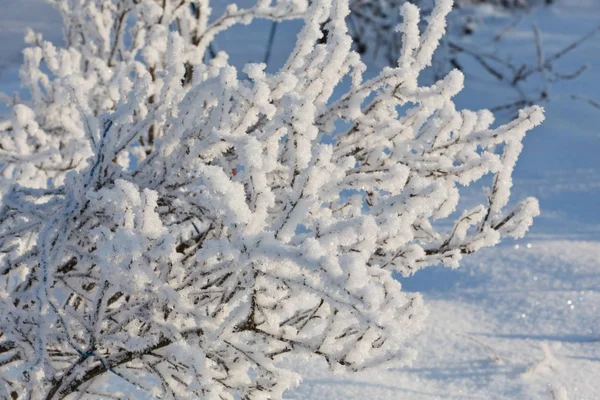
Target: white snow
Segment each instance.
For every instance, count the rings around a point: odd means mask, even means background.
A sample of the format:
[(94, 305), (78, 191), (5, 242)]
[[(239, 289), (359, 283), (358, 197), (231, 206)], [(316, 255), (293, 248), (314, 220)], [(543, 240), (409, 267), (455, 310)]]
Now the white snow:
[[(285, 399), (547, 399), (600, 399), (600, 196), (600, 110), (582, 101), (573, 101), (570, 95), (600, 99), (600, 36), (587, 42), (559, 64), (569, 70), (588, 62), (593, 68), (578, 79), (554, 85), (549, 102), (545, 104), (548, 120), (527, 137), (513, 176), (513, 197), (538, 196), (542, 213), (524, 239), (463, 258), (459, 270), (437, 267), (424, 270), (409, 278), (400, 278), (405, 290), (421, 292), (431, 312), (415, 346), (420, 353), (413, 366), (354, 376), (335, 375), (322, 368), (291, 360), (304, 377), (300, 386), (285, 393)], [(596, 0), (556, 0), (553, 7), (526, 14), (499, 51), (526, 58), (534, 55), (532, 21), (539, 25), (548, 51), (558, 50), (599, 24), (600, 2)], [(0, 90), (9, 94), (18, 89), (18, 69), (25, 25), (43, 32), (45, 38), (60, 42), (59, 18), (40, 0), (0, 0)], [(457, 96), (457, 106), (475, 109), (503, 103), (488, 95), (491, 90), (509, 101), (514, 93), (503, 88), (487, 74), (466, 74), (466, 89)], [(232, 62), (261, 47), (268, 27), (254, 24), (225, 35), (222, 42), (230, 53)], [(482, 27), (472, 40), (487, 40), (498, 26)], [(294, 22), (288, 31), (280, 25), (278, 43), (296, 34)], [(215, 186), (215, 190), (232, 193), (238, 188)], [(151, 235), (158, 235), (161, 227), (145, 227)], [(262, 37), (247, 38), (248, 31)], [(238, 207), (230, 195), (230, 208)], [(244, 36), (238, 47), (230, 46)], [(406, 7), (405, 16), (412, 10)]]
[(571, 400), (592, 400), (600, 398), (600, 387), (597, 382), (600, 371), (600, 246), (598, 242), (549, 240), (528, 242), (519, 240), (519, 249), (508, 245), (485, 250), (464, 259), (458, 270), (439, 268), (422, 270), (410, 279), (403, 281), (405, 289), (421, 291), (431, 311), (425, 329), (417, 341), (418, 358), (410, 368), (392, 369), (384, 373), (368, 373), (353, 377), (332, 375), (325, 370), (307, 366), (301, 369), (304, 381), (287, 395), (289, 399), (469, 399), (552, 399), (548, 390), (565, 390)]

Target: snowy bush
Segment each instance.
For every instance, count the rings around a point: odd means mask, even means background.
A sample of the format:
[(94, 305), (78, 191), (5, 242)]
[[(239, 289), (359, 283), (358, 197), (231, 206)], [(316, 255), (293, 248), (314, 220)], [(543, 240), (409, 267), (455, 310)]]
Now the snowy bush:
[[(490, 111), (457, 111), (451, 99), (462, 88), (463, 76), (456, 70), (429, 88), (418, 85), (419, 73), (430, 64), (453, 2), (438, 0), (427, 28), (420, 33), (418, 7), (403, 5), (403, 45), (398, 64), (365, 81), (361, 74), (366, 68), (352, 48), (345, 21), (349, 11), (347, 0), (258, 2), (254, 8), (228, 7), (223, 15), (211, 18), (207, 2), (136, 0), (56, 0), (56, 5), (63, 13), (68, 47), (60, 50), (31, 33), (21, 76), (33, 98), (26, 104), (16, 100), (12, 119), (1, 123), (2, 201), (0, 212), (0, 398), (57, 399), (77, 393), (85, 398), (117, 394), (129, 384), (158, 398), (278, 398), (301, 378), (279, 363), (288, 354), (325, 359), (333, 369), (352, 371), (410, 361), (415, 355), (409, 344), (428, 312), (418, 294), (402, 292), (393, 272), (409, 275), (424, 267), (441, 263), (455, 268), (463, 255), (525, 233), (538, 211), (536, 199), (527, 199), (507, 210), (512, 174), (526, 131), (543, 121), (541, 108), (524, 109), (516, 120), (494, 129)], [(279, 20), (299, 17), (306, 21), (293, 50), (278, 73), (266, 74), (262, 64), (246, 64), (242, 74), (229, 64), (225, 53), (210, 54), (213, 37), (230, 26), (260, 18)], [(461, 187), (492, 174), (487, 203), (462, 211), (456, 211)]]
[[(556, 51), (547, 51), (543, 43), (543, 34), (535, 24), (530, 27), (532, 31), (531, 52), (535, 57), (531, 58), (500, 50), (500, 47), (511, 48), (511, 43), (505, 41), (521, 22), (525, 15), (552, 4), (554, 0), (455, 0), (455, 9), (447, 19), (448, 31), (435, 55), (429, 81), (437, 80), (453, 69), (458, 69), (471, 76), (480, 76), (498, 83), (512, 93), (509, 97), (510, 103), (498, 90), (491, 94), (491, 110), (514, 117), (520, 108), (544, 103), (551, 99), (552, 86), (557, 83), (577, 78), (588, 70), (588, 65), (570, 65), (566, 68), (557, 66), (558, 62), (570, 57), (573, 51), (600, 31), (597, 27)], [(401, 34), (395, 28), (402, 20), (402, 16), (395, 12), (407, 0), (350, 0), (351, 13), (347, 18), (350, 36), (354, 39), (354, 50), (376, 60), (395, 65), (402, 48)], [(422, 13), (429, 16), (433, 8), (434, 0), (415, 0)], [(571, 98), (597, 107), (598, 101), (573, 93)], [(426, 25), (421, 23), (420, 28)]]
[[(348, 18), (349, 31), (354, 41), (356, 49), (359, 53), (370, 52), (376, 57), (380, 56), (395, 61), (401, 47), (400, 38), (394, 28), (401, 22), (402, 18), (396, 11), (408, 0), (350, 0), (351, 13)], [(472, 33), (474, 24), (473, 19), (473, 10), (480, 6), (486, 6), (500, 10), (517, 11), (530, 8), (535, 5), (539, 5), (543, 0), (455, 0), (454, 5), (457, 10), (450, 21), (454, 29), (449, 33), (457, 38), (466, 33)], [(415, 0), (414, 3), (426, 14), (430, 14), (434, 5), (434, 0)]]

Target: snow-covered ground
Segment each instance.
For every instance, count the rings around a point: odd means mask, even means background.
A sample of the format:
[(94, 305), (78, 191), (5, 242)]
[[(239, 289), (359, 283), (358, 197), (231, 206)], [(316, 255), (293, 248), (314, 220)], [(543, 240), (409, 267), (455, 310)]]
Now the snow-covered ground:
[[(582, 101), (571, 101), (571, 95), (600, 99), (600, 39), (598, 35), (580, 46), (556, 65), (569, 73), (586, 63), (593, 67), (578, 79), (554, 84), (546, 107), (547, 121), (529, 135), (515, 173), (514, 200), (533, 195), (539, 198), (542, 212), (528, 236), (521, 241), (486, 250), (468, 258), (457, 271), (440, 267), (422, 271), (403, 281), (405, 289), (422, 292), (431, 309), (427, 327), (415, 344), (420, 355), (412, 367), (354, 376), (337, 376), (317, 366), (298, 364), (306, 379), (286, 396), (292, 399), (553, 399), (549, 390), (555, 390), (557, 400), (562, 387), (571, 399), (600, 399), (600, 233), (600, 110)], [(532, 24), (536, 23), (542, 32), (545, 51), (550, 54), (600, 25), (600, 0), (556, 0), (553, 6), (527, 14), (500, 44), (489, 42), (489, 50), (512, 55), (516, 59), (531, 60), (535, 55)], [(60, 41), (60, 17), (40, 0), (0, 0), (0, 91), (11, 93), (18, 89), (18, 65), (24, 27), (31, 26), (53, 41)], [(458, 97), (457, 105), (467, 108), (480, 108), (509, 102), (515, 92), (502, 86), (489, 75), (474, 68), (466, 76), (466, 88)], [(232, 53), (232, 61), (260, 61), (271, 24), (253, 24), (222, 38), (222, 46)], [(275, 48), (291, 45), (297, 24), (292, 23), (279, 28)], [(472, 41), (487, 41), (500, 22), (480, 26)], [(276, 64), (279, 56), (275, 51), (273, 60)], [(217, 9), (223, 1), (214, 1)], [(0, 115), (8, 110), (0, 108)]]
[(21, 59), (20, 52), (25, 44), (24, 39), (25, 29), (28, 27), (39, 33), (43, 34), (44, 38), (60, 43), (62, 36), (62, 31), (60, 23), (60, 16), (51, 6), (43, 1), (37, 0), (0, 0), (0, 77), (4, 82), (7, 80), (1, 78), (4, 70), (9, 69), (16, 64), (20, 64)]
[(598, 242), (549, 240), (545, 241), (518, 242), (518, 246), (503, 246), (483, 251), (472, 257), (457, 270), (439, 269), (425, 270), (405, 282), (405, 289), (422, 291), (430, 306), (431, 312), (426, 329), (415, 344), (420, 354), (413, 367), (366, 374), (357, 377), (335, 376), (312, 366), (304, 368), (305, 381), (288, 396), (294, 399), (542, 399), (552, 399), (548, 390), (565, 388), (571, 400), (578, 399), (596, 400), (600, 398), (600, 253)]

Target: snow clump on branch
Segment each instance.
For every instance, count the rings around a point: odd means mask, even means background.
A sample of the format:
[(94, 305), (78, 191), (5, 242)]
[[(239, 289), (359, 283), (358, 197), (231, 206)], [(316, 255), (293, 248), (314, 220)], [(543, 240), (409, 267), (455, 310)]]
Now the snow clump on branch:
[[(290, 353), (325, 359), (333, 369), (354, 371), (412, 361), (411, 341), (428, 313), (419, 294), (402, 292), (393, 272), (409, 275), (422, 268), (442, 263), (455, 268), (463, 255), (497, 243), (504, 237), (522, 237), (538, 213), (537, 200), (530, 198), (508, 209), (512, 172), (526, 132), (544, 120), (539, 106), (523, 110), (515, 121), (492, 129), (493, 117), (489, 111), (457, 111), (451, 99), (463, 86), (463, 75), (456, 70), (428, 88), (418, 85), (419, 74), (429, 63), (443, 33), (452, 0), (438, 0), (425, 31), (419, 31), (419, 9), (410, 3), (402, 6), (404, 43), (398, 65), (364, 81), (365, 66), (352, 48), (345, 20), (349, 12), (347, 0), (263, 1), (248, 10), (229, 5), (224, 14), (211, 20), (208, 1), (99, 0), (55, 1), (65, 20), (67, 48), (57, 48), (30, 33), (21, 78), (32, 95), (31, 102), (14, 104), (12, 118), (0, 123), (0, 157), (2, 161), (0, 227), (0, 398), (58, 399), (71, 394), (115, 394), (124, 380), (159, 398), (278, 398), (301, 378), (278, 362)], [(246, 64), (244, 79), (223, 53), (212, 53), (211, 42), (220, 31), (255, 18), (305, 20), (295, 47), (280, 70), (270, 75), (263, 64)], [(489, 174), (495, 177), (486, 203), (464, 211), (448, 232), (439, 227), (457, 208), (461, 188)]]

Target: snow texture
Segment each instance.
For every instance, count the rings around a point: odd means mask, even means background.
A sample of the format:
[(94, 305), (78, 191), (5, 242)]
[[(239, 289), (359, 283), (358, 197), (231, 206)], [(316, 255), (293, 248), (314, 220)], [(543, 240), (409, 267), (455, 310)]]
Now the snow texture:
[[(532, 314), (526, 306), (514, 319), (496, 310), (511, 310), (521, 298), (514, 293), (503, 302), (490, 302), (492, 290), (528, 290), (531, 282), (512, 278), (531, 273), (533, 264), (552, 271), (547, 280), (553, 284), (561, 267), (597, 276), (595, 243), (534, 242), (530, 263), (508, 246), (478, 256), (485, 268), (448, 273), (422, 271), (404, 281), (405, 290), (424, 292), (432, 311), (425, 332), (415, 341), (411, 336), (422, 328), (420, 321), (427, 313), (418, 295), (400, 290), (389, 269), (408, 275), (423, 267), (441, 262), (456, 267), (462, 255), (496, 243), (501, 235), (521, 237), (537, 211), (537, 201), (528, 198), (503, 213), (511, 185), (510, 177), (525, 129), (541, 122), (536, 109), (505, 125), (489, 131), (490, 113), (457, 112), (449, 99), (462, 88), (462, 76), (454, 72), (430, 88), (416, 85), (419, 69), (429, 64), (443, 21), (433, 17), (434, 29), (417, 35), (415, 9), (405, 6), (405, 32), (409, 32), (399, 68), (386, 70), (373, 79), (361, 80), (364, 65), (350, 51), (343, 24), (330, 21), (326, 41), (312, 49), (319, 36), (318, 24), (306, 26), (293, 54), (278, 72), (255, 63), (238, 72), (218, 53), (202, 74), (186, 75), (186, 59), (205, 60), (210, 46), (199, 44), (200, 54), (191, 54), (177, 35), (148, 32), (142, 67), (131, 61), (142, 78), (131, 84), (126, 64), (121, 71), (101, 65), (88, 76), (77, 71), (77, 57), (110, 60), (110, 46), (93, 55), (68, 54), (40, 41), (25, 57), (24, 82), (31, 88), (32, 102), (16, 105), (4, 128), (13, 131), (5, 147), (7, 207), (29, 218), (6, 221), (3, 228), (9, 259), (21, 258), (6, 287), (13, 288), (37, 273), (43, 283), (67, 262), (77, 287), (35, 284), (31, 305), (47, 302), (46, 310), (29, 305), (24, 313), (34, 321), (51, 321), (66, 342), (33, 327), (29, 334), (41, 343), (59, 344), (64, 356), (105, 373), (96, 389), (142, 392), (155, 375), (154, 394), (224, 393), (223, 381), (242, 394), (280, 393), (297, 379), (292, 366), (274, 365), (269, 356), (277, 351), (314, 353), (320, 332), (322, 356), (333, 369), (358, 370), (393, 356), (413, 357), (409, 346), (422, 353), (413, 369), (394, 369), (336, 383), (342, 378), (313, 378), (310, 370), (300, 370), (306, 381), (285, 398), (353, 398), (357, 385), (370, 390), (375, 398), (484, 398), (517, 398), (527, 392), (527, 398), (583, 398), (595, 395), (585, 374), (556, 373), (569, 355), (551, 345), (529, 345), (537, 339), (534, 328), (519, 330)], [(553, 318), (542, 312), (538, 341), (568, 342), (579, 321), (593, 321), (594, 308), (584, 315), (572, 313)], [(489, 191), (489, 202), (455, 211), (463, 186), (490, 172), (496, 175)], [(133, 363), (112, 368), (110, 356), (141, 354), (151, 345), (165, 344), (165, 354), (136, 359), (160, 366), (141, 377)], [(178, 293), (176, 283), (199, 287), (203, 282), (233, 297), (223, 302), (223, 294), (205, 297), (206, 311), (192, 302), (203, 293)], [(370, 328), (383, 326), (397, 352), (384, 345), (379, 360)], [(328, 9), (325, 2), (309, 11), (313, 22), (325, 21), (325, 15), (344, 17), (344, 6)], [(573, 354), (589, 354), (581, 337), (593, 339), (594, 331), (583, 327), (583, 335), (573, 337)], [(473, 298), (460, 285), (488, 276), (489, 286), (479, 285)], [(473, 345), (490, 354), (491, 367), (472, 360)], [(83, 315), (110, 314), (116, 321), (90, 324)], [(352, 84), (344, 93), (333, 87), (350, 70)], [(459, 359), (466, 359), (461, 377), (445, 376)], [(480, 331), (496, 334), (500, 325), (511, 338), (481, 339)], [(565, 249), (590, 256), (584, 260), (557, 257)], [(224, 375), (214, 361), (215, 354), (235, 369)], [(46, 371), (30, 369), (30, 382), (44, 382)], [(192, 374), (175, 372), (168, 362), (192, 366)], [(345, 334), (352, 346), (325, 340), (329, 331), (332, 338)], [(437, 225), (450, 215), (457, 222), (447, 230)], [(454, 296), (431, 282), (443, 282), (457, 290)], [(563, 279), (577, 287), (579, 282), (567, 271)], [(131, 314), (128, 304), (150, 309)], [(386, 303), (412, 305), (391, 311)], [(187, 334), (201, 328), (207, 339)], [(148, 67), (155, 67), (155, 76), (142, 77)], [(58, 105), (45, 100), (50, 88)], [(584, 291), (586, 307), (596, 298)], [(413, 385), (415, 373), (428, 384)], [(381, 266), (375, 275), (363, 265)], [(509, 367), (502, 369), (505, 353), (509, 353)], [(538, 302), (548, 303), (545, 287)], [(260, 317), (247, 308), (250, 303), (260, 311)], [(450, 336), (443, 325), (460, 333)], [(190, 386), (182, 391), (177, 378)], [(195, 104), (206, 104), (199, 115)], [(26, 367), (38, 367), (35, 357)], [(274, 10), (258, 16), (274, 17)], [(41, 56), (46, 66), (35, 66)], [(174, 275), (160, 273), (173, 267)], [(553, 184), (548, 190), (564, 192)], [(440, 369), (439, 358), (449, 363)]]

